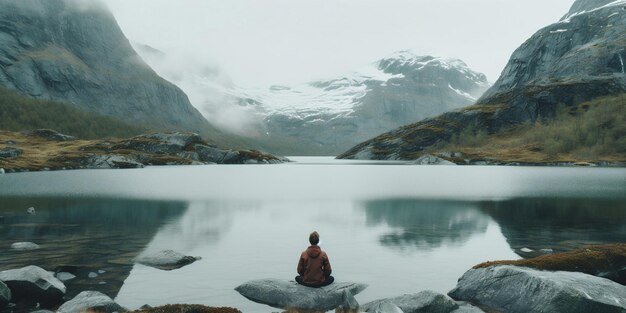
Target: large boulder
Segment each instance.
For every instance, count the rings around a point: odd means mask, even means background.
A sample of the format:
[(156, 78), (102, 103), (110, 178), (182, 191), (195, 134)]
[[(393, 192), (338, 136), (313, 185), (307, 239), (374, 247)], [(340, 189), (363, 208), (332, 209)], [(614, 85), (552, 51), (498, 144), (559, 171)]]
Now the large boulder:
[(405, 313), (447, 313), (451, 312), (459, 307), (454, 301), (447, 296), (430, 290), (426, 290), (413, 294), (408, 294), (393, 298), (380, 299), (365, 304), (361, 307), (364, 312), (375, 312), (376, 308), (380, 308), (383, 303), (390, 303), (400, 308)]
[(299, 284), (294, 281), (290, 281), (275, 279), (262, 279), (258, 280), (249, 281), (235, 288), (241, 295), (252, 301), (268, 305), (280, 309), (310, 311), (328, 311), (352, 301), (346, 299), (346, 293), (353, 296), (367, 288), (366, 284), (343, 282), (345, 283), (334, 283), (328, 286), (317, 288), (307, 287)]
[(190, 264), (200, 259), (200, 257), (187, 256), (178, 252), (171, 250), (164, 250), (160, 251), (147, 253), (141, 255), (134, 259), (134, 262), (164, 270), (170, 270), (177, 269)]
[(11, 299), (11, 292), (7, 285), (0, 281), (0, 308), (2, 308), (8, 304)]
[(626, 312), (626, 287), (609, 280), (582, 273), (559, 271), (555, 272), (541, 271), (528, 268), (506, 265), (472, 269), (466, 272), (459, 280), (457, 285), (448, 295), (457, 300), (468, 301), (493, 310), (512, 313), (530, 313), (534, 312), (569, 313), (585, 312), (622, 313)]
[(120, 312), (118, 313), (126, 312), (127, 310), (114, 301), (108, 296), (97, 291), (83, 291), (71, 300), (65, 303), (58, 308), (57, 312), (62, 313), (98, 312), (103, 313), (107, 313)]
[(50, 273), (39, 267), (31, 265), (18, 269), (7, 270), (0, 272), (0, 281), (4, 282), (10, 289), (13, 297), (13, 301), (20, 301), (32, 303), (37, 302), (45, 306), (59, 303), (66, 291), (65, 285)]
[(83, 165), (84, 167), (92, 169), (116, 169), (137, 168), (141, 168), (145, 166), (141, 163), (136, 161), (128, 156), (113, 154), (106, 154), (104, 155), (98, 155), (92, 156), (84, 160)]

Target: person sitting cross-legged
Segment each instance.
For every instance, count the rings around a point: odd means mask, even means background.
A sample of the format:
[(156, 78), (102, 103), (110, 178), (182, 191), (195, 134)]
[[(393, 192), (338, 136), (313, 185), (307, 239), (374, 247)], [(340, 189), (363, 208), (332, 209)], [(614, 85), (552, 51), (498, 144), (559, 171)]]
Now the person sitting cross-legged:
[(332, 271), (328, 256), (318, 245), (319, 241), (319, 235), (315, 230), (309, 237), (310, 246), (301, 254), (297, 269), (299, 276), (296, 276), (295, 280), (300, 284), (310, 287), (320, 287), (329, 285), (334, 282), (334, 277), (331, 275)]

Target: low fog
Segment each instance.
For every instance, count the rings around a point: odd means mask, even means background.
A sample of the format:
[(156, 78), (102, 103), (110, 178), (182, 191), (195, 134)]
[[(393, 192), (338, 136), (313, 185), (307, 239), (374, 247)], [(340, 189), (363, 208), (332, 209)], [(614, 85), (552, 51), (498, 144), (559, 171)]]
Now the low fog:
[(491, 83), (495, 81), (514, 50), (539, 29), (556, 21), (567, 12), (574, 0), (462, 0), (339, 0), (335, 1), (253, 0), (133, 0), (105, 0), (126, 35), (136, 48), (146, 45), (161, 51), (155, 55), (137, 50), (160, 75), (176, 84), (188, 94), (192, 103), (216, 126), (233, 133), (258, 135), (262, 130), (261, 119), (253, 107), (237, 105), (242, 103), (238, 96), (231, 95), (233, 88), (241, 90), (267, 87), (271, 85), (294, 85), (315, 80), (330, 78), (350, 72), (399, 50), (410, 50), (416, 53), (458, 58), (466, 62), (470, 68), (486, 74)]

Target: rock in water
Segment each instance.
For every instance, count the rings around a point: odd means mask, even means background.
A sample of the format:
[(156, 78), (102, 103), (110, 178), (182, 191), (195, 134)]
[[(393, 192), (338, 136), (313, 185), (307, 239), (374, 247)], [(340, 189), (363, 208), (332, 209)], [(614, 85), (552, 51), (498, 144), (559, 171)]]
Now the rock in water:
[(177, 269), (190, 264), (202, 258), (199, 257), (186, 256), (183, 254), (179, 253), (172, 250), (165, 250), (161, 251), (138, 256), (133, 262), (141, 264), (164, 270), (170, 270)]
[(16, 242), (11, 245), (11, 248), (17, 250), (35, 250), (40, 248), (40, 246), (34, 243), (30, 242)]
[(7, 285), (0, 281), (0, 309), (6, 306), (11, 300), (11, 292)]
[(39, 267), (30, 265), (19, 269), (8, 270), (0, 272), (0, 281), (4, 282), (11, 290), (13, 297), (13, 301), (38, 302), (45, 306), (59, 303), (66, 291), (65, 285), (50, 273)]
[(556, 313), (581, 313), (588, 312), (621, 313), (626, 312), (626, 287), (610, 280), (576, 272), (554, 272), (542, 271), (526, 268), (506, 265), (468, 270), (460, 279), (456, 287), (448, 294), (456, 300), (469, 301), (496, 311), (515, 313), (547, 312)]
[(366, 312), (373, 312), (384, 303), (390, 303), (395, 305), (401, 309), (404, 313), (448, 313), (458, 308), (458, 305), (451, 299), (445, 295), (432, 291), (426, 290), (428, 291), (422, 291), (415, 294), (409, 294), (397, 297), (378, 300), (373, 301), (363, 305), (362, 310)]
[(62, 313), (98, 312), (103, 313), (122, 312), (126, 312), (127, 310), (114, 301), (108, 296), (97, 291), (83, 291), (71, 300), (65, 303), (58, 308), (57, 312)]
[(35, 209), (34, 207), (30, 207), (27, 209), (27, 213), (32, 215), (36, 213)]
[(274, 279), (262, 279), (258, 280), (249, 281), (235, 288), (241, 295), (255, 302), (264, 304), (281, 309), (291, 309), (307, 311), (328, 311), (336, 308), (345, 303), (344, 291), (348, 291), (351, 295), (355, 295), (367, 288), (367, 284), (353, 283), (334, 283), (328, 286), (317, 288), (311, 288), (298, 284), (294, 281), (290, 281)]

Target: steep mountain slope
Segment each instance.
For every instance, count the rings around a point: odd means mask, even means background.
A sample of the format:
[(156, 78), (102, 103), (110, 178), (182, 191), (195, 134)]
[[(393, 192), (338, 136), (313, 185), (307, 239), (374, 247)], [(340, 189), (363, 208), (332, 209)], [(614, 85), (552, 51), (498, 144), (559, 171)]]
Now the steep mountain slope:
[(414, 159), (436, 144), (444, 144), (462, 132), (496, 134), (521, 123), (547, 122), (556, 115), (559, 104), (574, 108), (579, 104), (601, 96), (616, 95), (626, 92), (626, 74), (624, 63), (626, 56), (626, 1), (577, 0), (567, 15), (558, 22), (540, 30), (514, 52), (497, 82), (477, 101), (476, 105), (403, 127), (362, 143), (338, 157), (342, 158), (389, 159)]
[(83, 110), (105, 115), (128, 122), (145, 125), (154, 129), (182, 129), (205, 133), (211, 132), (211, 127), (196, 109), (192, 106), (184, 93), (178, 88), (160, 77), (137, 55), (120, 29), (112, 15), (100, 1), (50, 0), (22, 0), (18, 1), (2, 0), (0, 4), (0, 85), (7, 87), (34, 98), (65, 102)]

